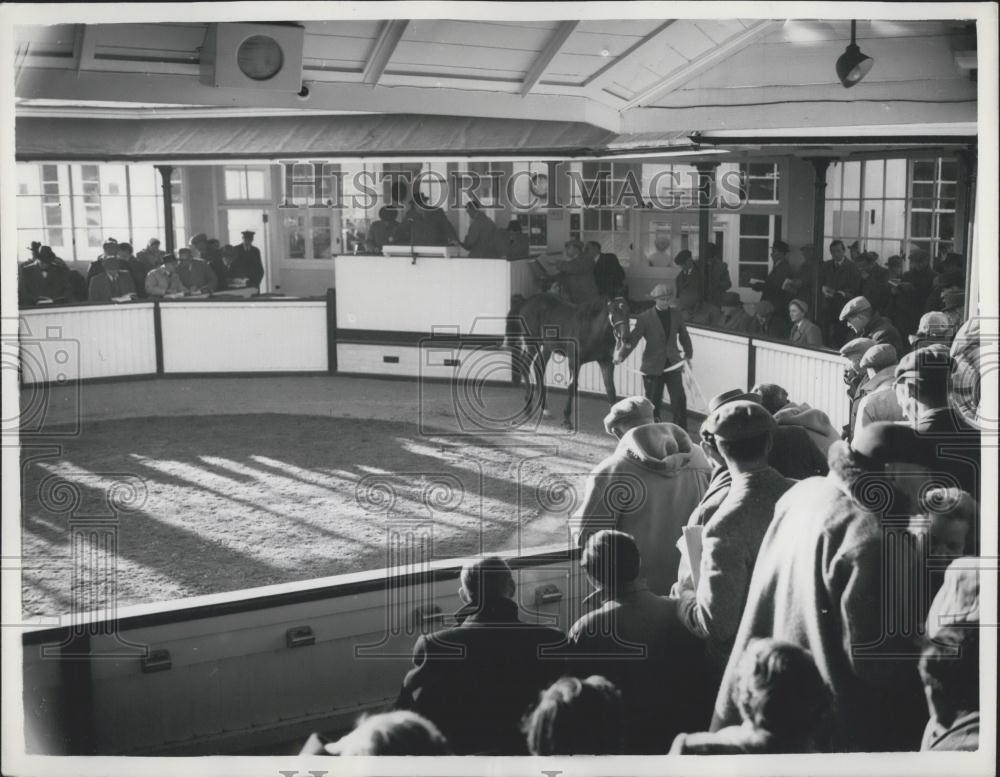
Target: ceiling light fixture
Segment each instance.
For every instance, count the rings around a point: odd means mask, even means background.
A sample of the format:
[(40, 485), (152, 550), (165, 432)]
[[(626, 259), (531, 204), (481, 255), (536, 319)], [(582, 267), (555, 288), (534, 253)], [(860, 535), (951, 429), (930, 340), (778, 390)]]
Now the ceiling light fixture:
[(849, 88), (860, 82), (867, 74), (874, 64), (874, 59), (861, 52), (855, 41), (856, 33), (856, 20), (851, 20), (851, 42), (836, 62), (836, 70), (838, 77), (845, 88)]

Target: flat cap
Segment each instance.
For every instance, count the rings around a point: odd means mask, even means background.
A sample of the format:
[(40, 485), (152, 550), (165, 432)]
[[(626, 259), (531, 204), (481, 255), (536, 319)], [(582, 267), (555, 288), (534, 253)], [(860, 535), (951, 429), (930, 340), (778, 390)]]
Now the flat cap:
[(893, 365), (897, 364), (898, 360), (897, 353), (895, 347), (890, 344), (883, 343), (875, 345), (867, 350), (862, 357), (859, 364), (862, 368), (870, 368), (877, 371)]
[(760, 397), (753, 393), (744, 391), (740, 389), (733, 389), (714, 396), (710, 399), (708, 406), (709, 415), (713, 414), (716, 410), (728, 403), (739, 400), (760, 401)]
[(736, 441), (756, 436), (768, 432), (773, 432), (777, 425), (772, 415), (758, 402), (750, 400), (736, 400), (725, 404), (710, 415), (702, 427), (703, 431), (722, 441)]
[(726, 292), (723, 297), (721, 305), (722, 306), (740, 307), (742, 304), (739, 294), (735, 292)]
[(917, 335), (934, 335), (945, 334), (951, 327), (951, 321), (944, 313), (937, 311), (930, 311), (921, 316), (917, 329)]
[(851, 340), (841, 347), (839, 351), (840, 355), (847, 357), (858, 354), (863, 354), (876, 344), (873, 339), (865, 337), (859, 337)]
[(664, 297), (673, 297), (673, 292), (667, 284), (663, 283), (660, 283), (655, 285), (650, 292), (649, 297), (654, 299)]
[(614, 404), (604, 419), (604, 426), (607, 433), (612, 434), (612, 426), (621, 422), (640, 423), (652, 423), (654, 419), (654, 408), (649, 400), (641, 396), (630, 396)]
[(801, 310), (803, 314), (808, 314), (810, 309), (808, 303), (798, 298), (790, 300), (789, 305), (795, 305)]
[(868, 299), (863, 296), (858, 296), (846, 303), (839, 316), (839, 321), (845, 321), (849, 318), (864, 312), (871, 311), (872, 307)]
[(935, 377), (946, 378), (952, 369), (953, 363), (948, 346), (942, 343), (935, 343), (918, 348), (905, 355), (896, 367), (894, 375), (897, 380), (907, 377), (914, 377), (924, 379)]

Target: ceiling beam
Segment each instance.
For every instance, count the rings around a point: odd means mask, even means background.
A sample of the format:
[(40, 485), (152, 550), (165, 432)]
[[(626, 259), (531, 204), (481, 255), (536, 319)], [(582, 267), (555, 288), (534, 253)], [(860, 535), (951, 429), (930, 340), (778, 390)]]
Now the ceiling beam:
[(713, 48), (707, 53), (696, 58), (630, 99), (621, 107), (623, 111), (643, 105), (647, 105), (665, 94), (678, 88), (712, 67), (746, 47), (771, 29), (784, 22), (774, 20), (764, 20), (758, 22)]
[(377, 85), (408, 25), (408, 20), (386, 20), (382, 26), (363, 70), (363, 82), (371, 86)]
[(627, 63), (630, 59), (671, 26), (678, 20), (667, 20), (604, 66), (590, 76), (582, 83), (582, 87), (588, 87), (596, 82), (606, 80), (612, 76), (619, 67)]
[(578, 25), (578, 20), (559, 22), (544, 49), (539, 53), (526, 74), (520, 90), (522, 96), (528, 95), (537, 83), (548, 66), (557, 55), (564, 44)]

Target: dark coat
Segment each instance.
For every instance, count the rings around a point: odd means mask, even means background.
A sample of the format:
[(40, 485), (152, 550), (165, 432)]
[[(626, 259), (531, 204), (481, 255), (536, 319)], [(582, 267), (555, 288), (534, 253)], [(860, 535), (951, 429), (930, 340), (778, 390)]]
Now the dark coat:
[(898, 358), (902, 358), (907, 349), (901, 334), (890, 320), (880, 315), (875, 315), (868, 324), (865, 329), (859, 336), (871, 338), (877, 344), (888, 344), (894, 347)]
[(719, 308), (723, 304), (725, 293), (731, 288), (732, 284), (727, 265), (721, 259), (713, 258), (705, 262), (704, 269), (707, 275), (706, 280), (706, 301)]
[(40, 298), (44, 297), (56, 302), (73, 302), (75, 296), (72, 279), (68, 268), (64, 265), (46, 265), (38, 261), (33, 261), (20, 267), (18, 272), (19, 290), (19, 301), (22, 306), (35, 305)]
[(647, 375), (659, 375), (666, 367), (678, 363), (682, 358), (680, 348), (684, 349), (684, 355), (688, 358), (693, 357), (693, 346), (682, 315), (677, 308), (669, 308), (670, 331), (666, 333), (654, 306), (637, 315), (635, 327), (625, 340), (625, 347), (623, 357), (633, 350), (641, 339), (645, 338), (646, 342), (643, 353), (640, 371)]
[(264, 269), (260, 252), (258, 248), (252, 245), (248, 248), (242, 243), (235, 247), (235, 254), (229, 272), (229, 278), (243, 277), (248, 279), (248, 285), (260, 287), (264, 274)]
[(800, 426), (779, 426), (774, 431), (773, 446), (768, 458), (769, 465), (788, 478), (799, 480), (814, 476), (828, 474), (827, 456), (818, 447), (806, 429)]
[(644, 582), (630, 583), (610, 597), (600, 591), (592, 595), (597, 607), (578, 620), (569, 631), (570, 648), (568, 662), (569, 671), (582, 678), (596, 673), (612, 681), (622, 694), (625, 721), (626, 743), (625, 752), (632, 754), (664, 754), (677, 733), (704, 726), (711, 713), (710, 690), (704, 672), (704, 658), (700, 641), (687, 632), (678, 618), (676, 601), (650, 592)]
[(90, 281), (88, 291), (88, 300), (92, 302), (110, 302), (113, 298), (128, 294), (135, 294), (136, 292), (131, 275), (127, 269), (122, 269), (118, 271), (116, 279), (112, 280), (105, 272), (93, 277)]
[[(503, 599), (481, 610), (469, 605), (455, 613), (461, 625), (418, 638), (413, 651), (414, 668), (406, 674), (396, 708), (412, 710), (436, 723), (456, 754), (488, 753), (517, 755), (526, 753), (525, 740), (519, 729), (521, 717), (534, 705), (540, 692), (562, 675), (564, 668), (565, 635), (560, 629), (519, 622), (517, 603)], [(551, 645), (557, 655), (539, 656), (541, 646)]]
[(624, 290), (625, 278), (625, 272), (616, 253), (602, 253), (595, 262), (594, 271), (595, 281), (599, 294), (609, 299), (622, 294)]
[(689, 269), (682, 268), (675, 280), (676, 298), (679, 299), (684, 291), (689, 288), (695, 289), (698, 299), (704, 299), (705, 279), (704, 270), (700, 262), (696, 261), (692, 261)]

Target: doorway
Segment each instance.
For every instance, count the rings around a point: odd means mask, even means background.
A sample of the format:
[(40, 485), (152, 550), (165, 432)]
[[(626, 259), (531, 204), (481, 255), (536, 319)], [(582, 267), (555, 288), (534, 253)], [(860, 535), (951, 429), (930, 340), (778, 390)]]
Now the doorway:
[(264, 271), (264, 276), (260, 288), (261, 294), (273, 290), (272, 280), (273, 276), (270, 261), (271, 255), (268, 230), (269, 223), (267, 213), (258, 207), (252, 208), (225, 208), (222, 213), (222, 231), (225, 236), (225, 242), (237, 247), (242, 241), (242, 231), (249, 230), (255, 232), (254, 245), (260, 250)]

